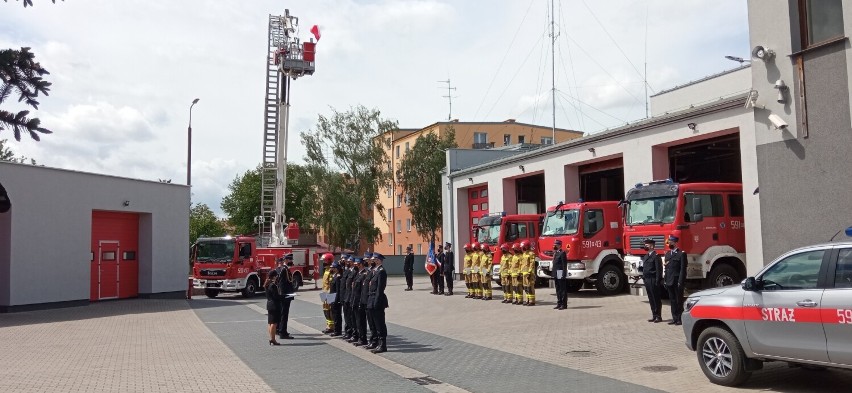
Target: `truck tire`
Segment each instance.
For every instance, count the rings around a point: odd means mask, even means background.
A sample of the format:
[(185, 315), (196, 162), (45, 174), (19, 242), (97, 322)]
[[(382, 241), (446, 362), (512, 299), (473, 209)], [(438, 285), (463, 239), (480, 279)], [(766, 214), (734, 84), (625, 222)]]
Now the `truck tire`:
[(246, 298), (250, 298), (254, 296), (258, 289), (258, 283), (256, 277), (252, 276), (248, 280), (245, 287), (242, 291), (242, 296)]
[(732, 285), (739, 284), (743, 279), (735, 268), (728, 264), (724, 263), (722, 264), (718, 264), (712, 268), (705, 282), (705, 288), (712, 288)]
[(220, 292), (220, 290), (218, 289), (214, 289), (206, 288), (204, 291), (205, 295), (209, 298), (213, 298), (217, 297)]
[(599, 293), (605, 296), (611, 296), (619, 294), (623, 291), (626, 279), (622, 271), (612, 264), (607, 264), (602, 267), (597, 276), (596, 284), (596, 288)]
[(293, 289), (296, 293), (303, 284), (302, 278), (300, 273), (296, 272), (293, 277)]
[(713, 383), (725, 386), (735, 386), (744, 383), (752, 373), (746, 370), (746, 356), (737, 338), (730, 332), (722, 328), (713, 326), (706, 329), (700, 333), (697, 343), (696, 352), (700, 367), (708, 379)]
[(584, 280), (576, 280), (571, 279), (567, 280), (567, 289), (568, 293), (575, 293), (579, 291), (583, 288), (584, 284)]

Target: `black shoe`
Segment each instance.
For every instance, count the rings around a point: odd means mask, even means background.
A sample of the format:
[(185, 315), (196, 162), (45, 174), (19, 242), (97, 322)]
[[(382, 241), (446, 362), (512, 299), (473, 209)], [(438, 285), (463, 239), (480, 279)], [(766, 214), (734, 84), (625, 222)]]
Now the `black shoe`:
[(370, 344), (365, 346), (364, 348), (368, 350), (372, 350), (379, 346), (378, 345), (377, 343), (370, 343)]
[(662, 318), (660, 317), (655, 317), (654, 321), (652, 322), (657, 323), (662, 322)]
[(376, 348), (371, 350), (371, 352), (375, 354), (387, 352), (387, 351), (386, 347), (382, 346)]
[(453, 292), (451, 291), (447, 293), (447, 296), (452, 296), (453, 294)]
[(673, 320), (671, 321), (670, 321), (666, 324), (669, 325), (675, 325), (676, 323), (677, 322)]
[(647, 322), (654, 322), (656, 321), (656, 317), (652, 317), (652, 318), (647, 320)]
[(562, 310), (566, 310), (567, 308), (568, 307), (564, 305), (559, 309)]
[(286, 335), (280, 338), (290, 340), (294, 339), (294, 337), (290, 335)]
[(329, 334), (330, 337), (336, 337), (341, 336), (341, 334), (336, 332)]
[(560, 309), (563, 307), (560, 305), (558, 305), (553, 308), (554, 309)]
[(682, 325), (682, 321), (679, 320), (675, 322), (674, 325), (678, 326)]
[(403, 290), (405, 291), (412, 291), (412, 288), (407, 288), (405, 289)]

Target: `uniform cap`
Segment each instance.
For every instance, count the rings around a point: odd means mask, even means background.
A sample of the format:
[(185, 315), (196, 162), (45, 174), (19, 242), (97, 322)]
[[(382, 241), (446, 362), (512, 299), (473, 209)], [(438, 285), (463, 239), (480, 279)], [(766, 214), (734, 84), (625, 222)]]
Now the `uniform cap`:
[(365, 252), (364, 257), (366, 259), (368, 259), (374, 257), (374, 253), (367, 251), (369, 252)]
[(677, 236), (673, 235), (669, 235), (668, 240), (672, 242), (678, 242), (679, 240), (679, 238)]
[(363, 259), (361, 258), (354, 258), (353, 263), (357, 264), (361, 264), (363, 263)]
[(452, 243), (448, 242), (446, 242), (445, 245), (447, 247), (452, 247)]
[(655, 241), (651, 238), (647, 238), (644, 240), (644, 244), (650, 244), (655, 245)]
[(560, 239), (556, 239), (554, 242), (554, 246), (558, 246), (561, 247), (562, 245), (562, 241)]
[(385, 258), (382, 254), (378, 253), (372, 253), (372, 257), (375, 259), (384, 260)]
[(291, 253), (289, 253), (284, 256), (285, 261), (286, 260), (293, 260), (293, 254)]
[(339, 268), (340, 264), (336, 261), (331, 264), (331, 268)]

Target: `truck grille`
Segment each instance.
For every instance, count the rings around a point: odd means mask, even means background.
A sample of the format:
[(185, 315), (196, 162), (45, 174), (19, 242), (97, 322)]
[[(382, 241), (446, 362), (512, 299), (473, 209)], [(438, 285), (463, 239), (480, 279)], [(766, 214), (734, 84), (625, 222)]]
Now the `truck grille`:
[(663, 249), (665, 237), (662, 235), (651, 235), (649, 236), (631, 236), (630, 238), (629, 245), (630, 249), (640, 249), (644, 246), (644, 242), (647, 237), (655, 241), (655, 249)]
[(223, 269), (202, 269), (199, 273), (203, 276), (225, 276), (225, 270)]

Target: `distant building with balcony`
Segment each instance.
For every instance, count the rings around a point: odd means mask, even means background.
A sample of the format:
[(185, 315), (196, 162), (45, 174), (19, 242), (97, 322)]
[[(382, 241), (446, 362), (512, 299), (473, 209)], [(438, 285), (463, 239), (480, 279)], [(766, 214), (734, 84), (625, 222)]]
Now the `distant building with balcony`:
[[(386, 151), (390, 160), (393, 173), (396, 174), (406, 153), (414, 146), (418, 137), (427, 133), (434, 133), (441, 137), (451, 129), (455, 131), (455, 141), (460, 149), (502, 149), (509, 145), (515, 148), (531, 149), (554, 143), (554, 134), (557, 143), (581, 137), (584, 132), (557, 128), (554, 132), (551, 127), (517, 122), (513, 119), (508, 119), (502, 122), (461, 122), (457, 120), (437, 122), (420, 129), (400, 129), (386, 132), (376, 138), (390, 138), (391, 142)], [(379, 201), (384, 209), (384, 218), (377, 208), (373, 208), (373, 220), (383, 237), (371, 249), (386, 255), (403, 255), (407, 246), (411, 245), (415, 254), (424, 254), (428, 252), (429, 244), (416, 231), (408, 205), (407, 198), (398, 181), (395, 177), (392, 188), (380, 190)], [(443, 241), (439, 230), (437, 242)]]

